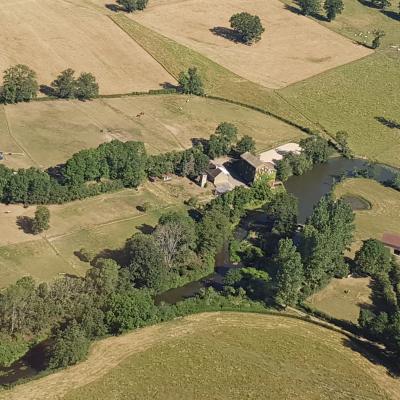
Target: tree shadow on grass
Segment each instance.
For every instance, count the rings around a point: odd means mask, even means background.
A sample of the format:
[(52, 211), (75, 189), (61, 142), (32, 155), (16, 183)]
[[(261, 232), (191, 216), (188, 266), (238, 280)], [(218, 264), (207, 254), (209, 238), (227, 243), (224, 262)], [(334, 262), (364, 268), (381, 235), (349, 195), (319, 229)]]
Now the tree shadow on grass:
[(169, 82), (162, 82), (164, 83), (160, 83), (160, 86), (164, 89), (174, 89), (178, 91), (180, 87), (179, 85), (175, 85)]
[(285, 4), (284, 7), (285, 9), (294, 13), (298, 15), (303, 15), (303, 14), (300, 8), (287, 4)]
[(213, 28), (209, 29), (210, 32), (217, 36), (219, 36), (231, 41), (235, 43), (244, 43), (240, 34), (238, 34), (235, 30), (225, 27), (218, 26)]
[(16, 223), (20, 230), (27, 234), (33, 234), (33, 230), (32, 227), (33, 223), (33, 219), (29, 217), (25, 216), (18, 216), (16, 222)]
[(394, 120), (384, 118), (386, 117), (375, 117), (375, 121), (376, 120), (385, 126), (391, 129), (400, 129), (400, 123)]
[(371, 1), (367, 0), (358, 0), (358, 2), (364, 6), (375, 9), (378, 9), (378, 7), (374, 5)]
[(361, 340), (355, 337), (346, 337), (343, 341), (343, 345), (360, 354), (371, 362), (375, 365), (383, 366), (387, 371), (389, 375), (396, 378), (400, 377), (400, 370), (395, 358), (393, 354), (382, 347), (374, 343)]
[(114, 12), (124, 11), (126, 10), (122, 7), (116, 4), (115, 4), (109, 3), (111, 4), (105, 4), (105, 7), (111, 11)]
[(123, 247), (119, 249), (104, 249), (97, 254), (94, 258), (91, 263), (91, 265), (96, 265), (97, 261), (100, 259), (110, 259), (114, 260), (117, 264), (123, 267), (127, 267), (129, 264), (129, 257), (128, 253), (125, 248), (126, 247)]
[(55, 97), (55, 93), (53, 88), (47, 85), (40, 85), (39, 90), (41, 93), (47, 96), (51, 97)]
[(400, 21), (400, 13), (388, 10), (381, 10), (381, 13), (390, 18), (397, 21)]
[(146, 234), (151, 234), (153, 233), (155, 228), (153, 226), (144, 223), (139, 226), (136, 227), (141, 233)]

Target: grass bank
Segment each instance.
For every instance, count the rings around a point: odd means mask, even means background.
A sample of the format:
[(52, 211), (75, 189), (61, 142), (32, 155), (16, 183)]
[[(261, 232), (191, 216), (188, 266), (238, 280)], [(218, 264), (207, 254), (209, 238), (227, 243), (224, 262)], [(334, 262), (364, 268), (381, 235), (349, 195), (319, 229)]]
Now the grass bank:
[(340, 333), (297, 319), (280, 316), (223, 312), (200, 314), (149, 327), (118, 337), (109, 338), (95, 343), (92, 348), (88, 360), (78, 365), (4, 392), (2, 399), (14, 400), (23, 398), (27, 400), (62, 398), (66, 400), (139, 399), (224, 399), (241, 398), (264, 399), (268, 392), (268, 399), (306, 399), (317, 398), (342, 399), (367, 398), (371, 400), (395, 399), (395, 394), (399, 389), (397, 381), (387, 375), (385, 369), (374, 364), (353, 348), (350, 339)]

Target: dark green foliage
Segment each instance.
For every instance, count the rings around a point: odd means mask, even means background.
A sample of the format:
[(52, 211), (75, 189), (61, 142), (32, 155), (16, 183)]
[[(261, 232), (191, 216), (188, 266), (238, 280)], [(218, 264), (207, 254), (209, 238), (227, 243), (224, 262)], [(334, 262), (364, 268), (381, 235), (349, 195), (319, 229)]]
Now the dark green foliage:
[(272, 231), (278, 234), (283, 237), (288, 237), (292, 236), (297, 226), (298, 202), (296, 198), (292, 195), (285, 192), (279, 192), (272, 198), (271, 202), (266, 205), (266, 212), (268, 216), (272, 221), (273, 225)]
[(27, 66), (25, 65), (19, 64), (8, 69), (4, 72), (2, 92), (1, 96), (4, 103), (16, 103), (24, 101), (29, 101), (37, 97), (38, 85), (36, 78), (36, 73)]
[(246, 152), (255, 153), (256, 145), (256, 144), (253, 138), (247, 135), (244, 135), (237, 143), (235, 147), (235, 151), (240, 155)]
[(10, 336), (6, 334), (0, 334), (0, 367), (7, 367), (24, 355), (29, 349), (29, 345), (26, 340), (24, 340), (21, 336), (15, 337)]
[(289, 163), (293, 174), (298, 176), (303, 174), (313, 168), (313, 162), (311, 158), (310, 158), (304, 153), (297, 154), (289, 153), (285, 158)]
[(90, 73), (83, 72), (76, 81), (76, 97), (82, 100), (89, 100), (94, 98), (98, 96), (99, 92), (99, 87), (94, 76)]
[(354, 226), (354, 214), (350, 206), (341, 200), (335, 201), (331, 196), (327, 195), (322, 198), (314, 208), (313, 213), (306, 223), (302, 236), (302, 243), (301, 250), (304, 266), (304, 270), (306, 286), (306, 292), (311, 293), (320, 287), (332, 277), (336, 276), (341, 277), (348, 273), (348, 268), (344, 262), (344, 253), (353, 240)]
[(44, 231), (49, 229), (50, 216), (50, 212), (48, 208), (44, 206), (38, 206), (35, 212), (35, 216), (32, 222), (32, 231), (34, 234), (38, 234), (43, 232)]
[(109, 332), (115, 334), (121, 333), (125, 331), (144, 326), (149, 323), (157, 321), (157, 309), (154, 304), (154, 300), (149, 292), (142, 290), (135, 290), (135, 289), (128, 292), (114, 293), (108, 300), (105, 307), (106, 323), (109, 328)]
[(320, 10), (320, 0), (297, 0), (297, 2), (301, 9), (304, 15), (308, 15), (317, 14)]
[(298, 302), (300, 291), (302, 287), (304, 277), (303, 268), (301, 257), (291, 239), (283, 239), (279, 241), (278, 253), (275, 257), (274, 262), (277, 268), (276, 289), (275, 301), (282, 306), (294, 305)]
[(77, 84), (74, 75), (75, 71), (69, 68), (60, 73), (56, 79), (51, 84), (52, 90), (53, 88), (54, 95), (60, 98), (69, 99), (75, 98), (77, 89)]
[(278, 161), (278, 162), (276, 166), (276, 171), (277, 169), (276, 175), (277, 179), (283, 182), (290, 178), (289, 177), (293, 175), (293, 170), (290, 161), (287, 157), (285, 157)]
[(220, 156), (229, 154), (231, 151), (233, 146), (237, 139), (238, 130), (236, 126), (230, 123), (224, 122), (219, 124), (215, 131), (215, 133), (211, 135), (208, 142), (207, 151), (208, 156), (212, 159)]
[(116, 0), (116, 2), (120, 5), (128, 12), (132, 12), (138, 10), (143, 10), (147, 7), (148, 0)]
[(51, 354), (49, 362), (49, 368), (51, 369), (62, 368), (75, 364), (87, 357), (90, 345), (90, 341), (86, 336), (84, 331), (79, 326), (76, 321), (72, 321), (64, 330), (60, 330), (56, 335), (51, 350)]
[(349, 158), (353, 156), (352, 152), (348, 143), (348, 139), (349, 135), (346, 131), (340, 131), (336, 133), (336, 141), (340, 151), (344, 157)]
[(186, 94), (192, 94), (200, 96), (204, 94), (203, 82), (198, 72), (196, 67), (190, 67), (187, 72), (180, 72), (178, 81), (181, 87), (181, 90)]
[(163, 255), (160, 248), (152, 235), (146, 235), (141, 233), (137, 233), (130, 239), (126, 242), (126, 248), (129, 258), (129, 269), (130, 277), (137, 287), (146, 287), (154, 289), (158, 291), (163, 288), (166, 282), (168, 275), (167, 267), (163, 261)]
[(326, 11), (326, 15), (328, 20), (331, 21), (335, 19), (337, 15), (342, 13), (344, 9), (344, 5), (343, 0), (325, 0), (324, 5), (324, 10)]
[(97, 259), (95, 267), (91, 268), (86, 274), (86, 286), (89, 291), (93, 291), (97, 296), (107, 296), (116, 291), (118, 285), (119, 273), (119, 266), (114, 260), (110, 259)]
[[(393, 178), (390, 183), (390, 186), (394, 188), (395, 189), (400, 191), (400, 172), (396, 172), (398, 173), (395, 173)], [(0, 191), (1, 193), (1, 188)], [(1, 183), (0, 185), (1, 187)]]
[(300, 145), (302, 148), (304, 153), (314, 164), (327, 162), (330, 151), (328, 142), (324, 139), (319, 136), (312, 136), (307, 138), (300, 141)]
[(242, 41), (247, 44), (251, 44), (260, 40), (261, 36), (265, 29), (262, 25), (259, 17), (255, 15), (252, 15), (246, 12), (242, 12), (233, 15), (230, 19), (230, 24), (231, 28), (235, 30), (240, 36)]
[(380, 273), (386, 273), (389, 271), (391, 263), (391, 256), (390, 252), (380, 241), (373, 239), (369, 239), (364, 241), (362, 247), (357, 252), (355, 258), (356, 268), (356, 272), (361, 273), (359, 274), (374, 275)]

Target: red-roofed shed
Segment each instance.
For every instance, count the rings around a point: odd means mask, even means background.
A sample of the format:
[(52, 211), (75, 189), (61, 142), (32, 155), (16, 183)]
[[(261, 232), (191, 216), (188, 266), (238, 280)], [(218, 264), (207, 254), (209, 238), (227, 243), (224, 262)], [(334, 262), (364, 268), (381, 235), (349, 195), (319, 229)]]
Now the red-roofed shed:
[(397, 256), (400, 257), (400, 235), (391, 233), (383, 233), (382, 243), (389, 248), (390, 248), (392, 253)]

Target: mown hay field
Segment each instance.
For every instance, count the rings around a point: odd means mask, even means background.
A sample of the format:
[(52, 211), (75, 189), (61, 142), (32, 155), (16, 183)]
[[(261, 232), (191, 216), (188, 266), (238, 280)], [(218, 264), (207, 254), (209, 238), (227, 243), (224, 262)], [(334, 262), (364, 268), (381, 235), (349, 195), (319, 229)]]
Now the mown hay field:
[[(244, 2), (237, 0), (225, 0), (217, 2), (210, 0), (182, 0), (178, 1), (154, 0), (144, 12), (132, 14), (135, 21), (195, 50), (238, 75), (249, 80), (273, 89), (281, 88), (324, 71), (360, 58), (371, 53), (369, 49), (355, 45), (347, 39), (323, 27), (310, 19), (298, 15), (289, 10), (278, 0)], [(234, 40), (233, 32), (230, 28), (229, 20), (232, 15), (240, 12), (246, 12), (259, 16), (265, 29), (261, 41), (251, 46), (245, 45)]]
[[(227, 121), (237, 125), (241, 135), (247, 134), (255, 138), (259, 151), (281, 144), (298, 140), (305, 136), (300, 130), (277, 119), (247, 108), (215, 100), (190, 96), (172, 95), (154, 96), (156, 95), (100, 99), (89, 102), (69, 101), (56, 101), (36, 102), (5, 106), (0, 111), (0, 150), (26, 154), (6, 156), (4, 163), (12, 167), (19, 167), (23, 163), (27, 166), (32, 165), (42, 167), (52, 166), (65, 161), (73, 154), (81, 149), (97, 147), (101, 143), (114, 139), (143, 141), (151, 154), (187, 148), (192, 145), (191, 138), (208, 138), (220, 122)], [(139, 113), (145, 113), (138, 118)]]
[(79, 73), (83, 71), (93, 73), (99, 82), (101, 94), (110, 94), (157, 89), (164, 83), (176, 84), (176, 82), (156, 61), (98, 10), (78, 3), (72, 3), (68, 1), (40, 0), (28, 0), (22, 1), (2, 0), (0, 11), (0, 22), (3, 32), (0, 38), (0, 72), (14, 64), (26, 64), (37, 72), (39, 84), (49, 85), (61, 71), (67, 68), (73, 68)]
[(282, 316), (233, 313), (209, 313), (196, 315), (146, 328), (118, 337), (110, 338), (94, 343), (87, 361), (49, 376), (17, 387), (0, 395), (0, 399), (17, 400), (62, 399), (66, 400), (151, 399), (173, 400), (182, 399), (277, 399), (300, 400), (321, 399), (338, 400), (353, 399), (386, 400), (398, 398), (399, 382), (389, 376), (384, 368), (369, 361), (353, 341), (339, 333), (309, 322)]
[(389, 49), (375, 54), (353, 63), (348, 64), (288, 87), (279, 92), (286, 100), (314, 122), (321, 125), (334, 135), (337, 131), (344, 130), (348, 132), (350, 146), (357, 155), (365, 157), (369, 159), (399, 167), (400, 163), (400, 131), (398, 127), (400, 120), (400, 98), (398, 94), (400, 89), (399, 73), (400, 67), (400, 51)]

